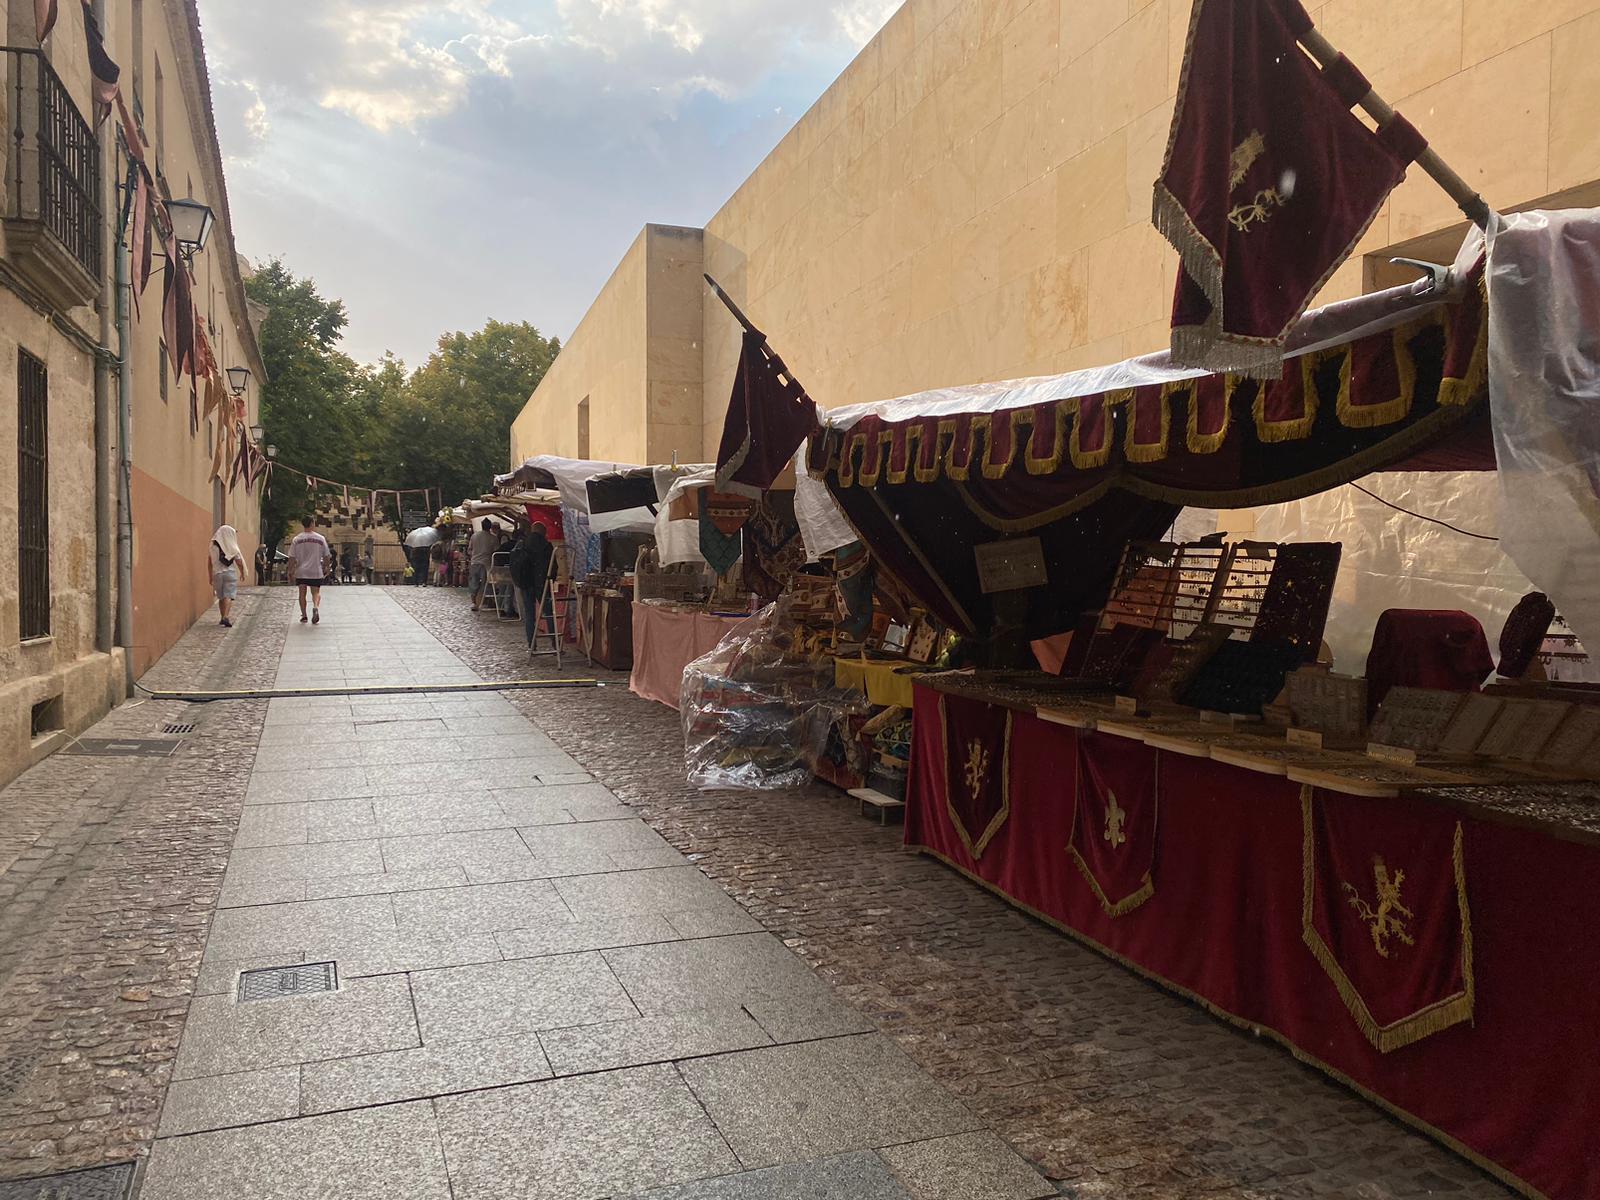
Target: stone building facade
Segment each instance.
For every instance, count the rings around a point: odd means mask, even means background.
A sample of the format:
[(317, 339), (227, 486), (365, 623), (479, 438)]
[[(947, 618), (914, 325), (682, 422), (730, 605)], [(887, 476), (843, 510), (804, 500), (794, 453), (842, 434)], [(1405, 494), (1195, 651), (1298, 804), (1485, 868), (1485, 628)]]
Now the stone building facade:
[[(246, 554), (253, 554), (260, 519), (254, 498), (213, 483), (206, 425), (191, 434), (188, 391), (162, 363), (161, 266), (128, 326), (127, 361), (131, 370), (131, 508), (124, 514), (118, 501), (120, 438), (117, 392), (122, 349), (116, 322), (114, 228), (121, 216), (126, 161), (116, 149), (116, 118), (95, 126), (84, 13), (78, 4), (62, 0), (57, 25), (41, 47), (30, 1), (2, 0), (6, 48), (0, 58), (0, 113), (9, 136), (0, 141), (6, 187), (0, 231), (0, 563), (0, 784), (98, 719), (211, 602), (203, 555), (211, 532), (223, 518), (238, 526)], [(216, 230), (194, 261), (197, 304), (207, 316), (223, 367), (242, 365), (263, 376), (232, 236), (198, 21), (192, 0), (106, 0), (102, 24), (107, 52), (122, 68), (121, 88), (156, 153), (164, 197), (198, 199), (216, 212)], [(133, 621), (117, 622), (118, 528), (125, 515), (132, 520)], [(255, 421), (255, 385), (248, 389), (247, 422)], [(107, 399), (97, 406), (97, 363)]]
[[(908, 0), (703, 229), (702, 263), (764, 331), (819, 404), (832, 408), (941, 386), (1069, 371), (1152, 351), (1165, 343), (1176, 257), (1150, 223), (1151, 186), (1165, 151), (1191, 0)], [(1600, 130), (1589, 115), (1600, 62), (1600, 0), (1307, 0), (1319, 27), (1498, 210), (1597, 203), (1600, 186)], [(670, 272), (660, 295), (625, 262), (572, 337), (514, 429), (510, 458), (561, 450), (587, 396), (591, 457), (635, 461), (657, 444), (700, 459), (714, 454), (738, 353), (740, 329), (706, 291), (684, 297)], [(1414, 169), (1321, 298), (1327, 302), (1398, 281), (1386, 260), (1395, 254), (1449, 261), (1466, 227), (1438, 186)], [(662, 385), (680, 383), (680, 365), (663, 355), (601, 389), (594, 365), (637, 360), (641, 333), (671, 303), (673, 327), (701, 329), (699, 438), (686, 438), (687, 396)]]

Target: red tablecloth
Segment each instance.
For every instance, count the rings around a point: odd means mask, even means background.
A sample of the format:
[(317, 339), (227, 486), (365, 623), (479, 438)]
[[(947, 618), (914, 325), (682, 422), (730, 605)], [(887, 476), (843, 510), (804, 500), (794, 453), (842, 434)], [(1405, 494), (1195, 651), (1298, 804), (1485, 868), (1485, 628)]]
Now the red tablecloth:
[[(1562, 1199), (1600, 1196), (1600, 1058), (1591, 1051), (1600, 1019), (1600, 957), (1592, 950), (1600, 913), (1600, 848), (1468, 816), (1420, 798), (1376, 802), (1312, 791), (1278, 777), (1158, 751), (1102, 733), (1081, 733), (1015, 712), (1008, 743), (992, 742), (998, 723), (963, 714), (947, 722), (939, 693), (918, 685), (905, 839), (1047, 921), (1234, 1022), (1261, 1032), (1529, 1193)], [(1361, 992), (1390, 1047), (1381, 1050), (1352, 1007), (1348, 994)], [(1381, 905), (1383, 883), (1395, 885), (1405, 911)], [(1003, 769), (1003, 787), (988, 778)]]
[(748, 618), (717, 616), (706, 612), (677, 610), (637, 602), (632, 605), (633, 655), (630, 690), (640, 696), (678, 709), (683, 672), (687, 665), (715, 648), (725, 634)]

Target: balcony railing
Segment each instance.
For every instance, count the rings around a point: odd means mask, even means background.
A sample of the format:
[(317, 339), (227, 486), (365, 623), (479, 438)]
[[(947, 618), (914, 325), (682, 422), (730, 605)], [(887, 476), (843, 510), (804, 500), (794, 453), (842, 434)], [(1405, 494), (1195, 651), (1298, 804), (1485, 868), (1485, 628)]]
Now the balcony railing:
[(94, 297), (102, 271), (101, 161), (96, 136), (49, 61), (36, 49), (4, 47), (10, 137), (6, 213), (8, 244), (51, 297), (66, 306), (85, 303)]

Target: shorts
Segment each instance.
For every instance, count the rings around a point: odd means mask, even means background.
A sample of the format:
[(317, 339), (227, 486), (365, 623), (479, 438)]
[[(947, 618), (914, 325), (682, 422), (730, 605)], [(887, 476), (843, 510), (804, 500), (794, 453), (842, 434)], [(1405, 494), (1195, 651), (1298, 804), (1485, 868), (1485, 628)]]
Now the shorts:
[(475, 594), (484, 589), (487, 584), (489, 569), (488, 565), (480, 563), (470, 566), (468, 588)]
[(214, 593), (218, 600), (232, 600), (236, 598), (238, 585), (238, 574), (236, 568), (231, 568), (215, 571), (212, 577), (212, 584)]
[(323, 577), (318, 577), (310, 578), (302, 577), (295, 580), (297, 586), (312, 588), (321, 588), (326, 584), (327, 580)]

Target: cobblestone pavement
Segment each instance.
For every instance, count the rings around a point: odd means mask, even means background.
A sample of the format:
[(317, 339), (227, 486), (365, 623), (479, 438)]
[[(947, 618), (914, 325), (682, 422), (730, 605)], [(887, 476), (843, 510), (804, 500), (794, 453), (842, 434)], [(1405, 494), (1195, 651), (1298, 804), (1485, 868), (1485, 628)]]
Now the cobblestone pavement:
[[(498, 694), (424, 692), (420, 694), (271, 699), (154, 1146), (143, 1177), (141, 1200), (272, 1200), (303, 1196), (382, 1200), (759, 1200), (831, 1196), (846, 1200), (1038, 1200), (1056, 1189), (761, 926)], [(347, 589), (328, 598), (324, 622), (292, 625), (277, 677), (280, 687), (473, 683), (475, 674), (380, 589)]]
[[(0, 1181), (132, 1159), (153, 1137), (218, 892), (266, 706), (262, 702), (212, 706), (148, 701), (124, 705), (82, 736), (159, 739), (167, 722), (196, 722), (169, 758), (94, 757), (58, 752), (0, 791)], [(283, 638), (282, 597), (246, 592), (232, 631), (203, 620), (143, 680), (149, 686), (249, 686), (272, 676)]]
[[(579, 657), (563, 673), (604, 679), (600, 690), (506, 694), (535, 724), (828, 980), (911, 1056), (1072, 1197), (1125, 1200), (1186, 1200), (1191, 1197), (1326, 1197), (1341, 1200), (1409, 1200), (1413, 1197), (1497, 1198), (1511, 1195), (1500, 1184), (1267, 1043), (1240, 1032), (1010, 908), (933, 861), (903, 851), (898, 831), (863, 820), (847, 797), (821, 785), (796, 793), (698, 792), (684, 782), (678, 714), (626, 692), (626, 677), (590, 667)], [(397, 587), (389, 594), (486, 680), (528, 677), (529, 662), (517, 627), (470, 613), (462, 592)], [(541, 658), (535, 676), (553, 675), (552, 659)]]

